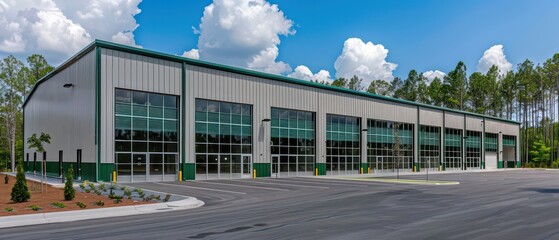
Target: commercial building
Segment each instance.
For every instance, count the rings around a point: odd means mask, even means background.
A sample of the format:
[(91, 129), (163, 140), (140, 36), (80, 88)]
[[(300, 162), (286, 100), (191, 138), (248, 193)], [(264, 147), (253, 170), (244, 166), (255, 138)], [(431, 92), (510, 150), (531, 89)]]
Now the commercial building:
[(72, 164), (77, 178), (99, 181), (110, 181), (114, 179), (121, 182), (240, 178), (351, 174), (373, 174), (381, 172), (430, 170), (437, 171), (506, 168), (519, 167), (519, 122), (328, 86), (290, 78), (210, 63), (96, 40), (38, 82), (24, 103), (24, 138), (43, 132), (51, 135), (51, 144), (47, 144), (45, 153), (37, 153), (24, 146), (25, 167), (29, 171), (42, 172), (44, 164), (48, 175), (58, 176)]

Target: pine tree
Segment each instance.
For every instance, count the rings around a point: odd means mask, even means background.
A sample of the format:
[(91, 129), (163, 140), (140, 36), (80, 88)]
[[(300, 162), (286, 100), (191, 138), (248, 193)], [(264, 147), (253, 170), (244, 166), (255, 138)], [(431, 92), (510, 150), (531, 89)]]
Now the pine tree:
[(64, 190), (64, 199), (68, 201), (73, 200), (75, 197), (75, 190), (73, 187), (73, 179), (74, 171), (72, 166), (71, 165), (67, 172), (65, 177), (66, 177), (65, 185)]
[(11, 196), (11, 201), (16, 202), (24, 202), (28, 201), (31, 197), (27, 183), (24, 171), (22, 165), (23, 165), (21, 161), (17, 164), (17, 169), (16, 182), (12, 189)]

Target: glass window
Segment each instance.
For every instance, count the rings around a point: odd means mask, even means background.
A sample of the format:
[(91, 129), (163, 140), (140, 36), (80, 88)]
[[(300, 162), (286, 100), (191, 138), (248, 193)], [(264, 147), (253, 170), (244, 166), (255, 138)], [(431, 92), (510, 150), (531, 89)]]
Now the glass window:
[(131, 103), (131, 92), (127, 90), (121, 89), (115, 89), (115, 102), (120, 103)]
[(148, 93), (145, 92), (133, 91), (132, 98), (132, 102), (135, 104), (142, 105), (146, 105), (148, 100)]

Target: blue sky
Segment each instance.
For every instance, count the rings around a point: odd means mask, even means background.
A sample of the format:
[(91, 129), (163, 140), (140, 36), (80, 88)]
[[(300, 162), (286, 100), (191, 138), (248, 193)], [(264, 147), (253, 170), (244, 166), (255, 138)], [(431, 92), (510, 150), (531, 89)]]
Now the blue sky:
[[(475, 71), (478, 61), (485, 50), (496, 44), (502, 44), (508, 61), (515, 65), (527, 58), (540, 63), (559, 51), (559, 1), (484, 1), (480, 0), (460, 1), (354, 1), (347, 0), (342, 3), (338, 1), (323, 1), (321, 5), (313, 1), (268, 1), (278, 5), (288, 19), (294, 22), (295, 35), (280, 37), (278, 60), (288, 63), (293, 67), (302, 64), (308, 66), (313, 72), (323, 68), (334, 74), (334, 63), (341, 52), (343, 43), (347, 38), (356, 37), (382, 45), (389, 50), (387, 61), (399, 64), (394, 72), (395, 76), (405, 77), (410, 69), (415, 69), (421, 72), (438, 69), (447, 72), (453, 69), (457, 62), (461, 60), (467, 64), (469, 72)], [(197, 28), (203, 15), (203, 9), (212, 1), (166, 1), (165, 5), (157, 1), (144, 1), (139, 6), (142, 12), (135, 17), (139, 25), (134, 33), (136, 37), (136, 43), (146, 48), (171, 53), (179, 54), (196, 46), (199, 37), (191, 31), (193, 26)]]
[[(396, 76), (404, 78), (412, 68), (431, 78), (451, 71), (460, 59), (466, 63), (469, 72), (483, 71), (496, 64), (503, 74), (527, 58), (539, 64), (559, 51), (559, 1), (543, 0), (521, 1), (516, 0), (420, 1), (387, 0), (383, 1), (350, 0), (342, 1), (216, 0), (172, 0), (168, 1), (138, 0), (112, 0), (110, 5), (103, 0), (75, 1), (66, 0), (16, 1), (0, 0), (0, 58), (12, 54), (22, 59), (34, 53), (43, 54), (52, 64), (57, 65), (70, 57), (96, 38), (158, 51), (309, 80), (330, 81), (334, 78), (357, 75), (367, 82), (377, 79), (389, 81)], [(192, 29), (200, 30), (196, 35)]]

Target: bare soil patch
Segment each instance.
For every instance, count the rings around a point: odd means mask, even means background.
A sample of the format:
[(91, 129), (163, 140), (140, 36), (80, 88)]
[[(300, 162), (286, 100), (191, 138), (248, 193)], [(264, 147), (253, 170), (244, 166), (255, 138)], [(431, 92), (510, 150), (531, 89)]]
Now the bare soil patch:
[[(147, 204), (154, 202), (147, 202), (131, 200), (123, 198), (121, 203), (116, 203), (105, 195), (99, 195), (92, 193), (85, 193), (76, 190), (76, 196), (74, 200), (68, 201), (64, 201), (63, 189), (51, 187), (47, 185), (43, 185), (43, 192), (41, 192), (41, 185), (40, 183), (27, 180), (28, 185), (31, 193), (31, 198), (28, 202), (18, 203), (11, 202), (10, 197), (12, 188), (15, 183), (15, 177), (9, 176), (9, 184), (4, 184), (4, 175), (0, 175), (0, 216), (7, 216), (38, 213), (55, 212), (78, 210), (84, 210), (77, 206), (77, 202), (84, 203), (87, 207), (84, 209), (92, 209), (114, 207)], [(61, 208), (51, 205), (55, 202), (59, 202), (64, 204), (65, 208)], [(31, 205), (35, 205), (41, 208), (41, 210), (35, 211), (29, 208)], [(98, 206), (93, 203), (100, 201), (104, 202), (104, 206)], [(13, 208), (11, 212), (6, 209)]]

